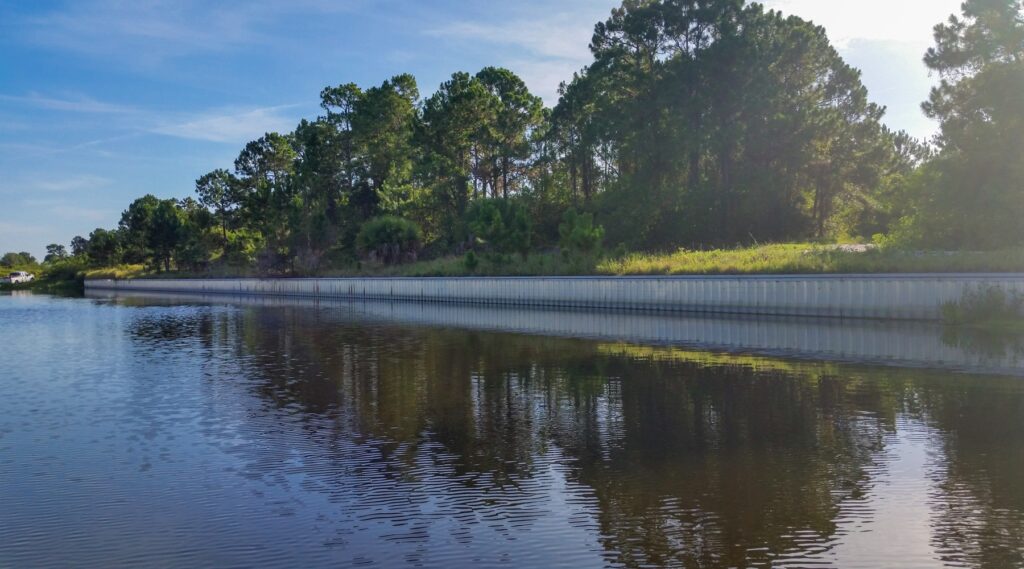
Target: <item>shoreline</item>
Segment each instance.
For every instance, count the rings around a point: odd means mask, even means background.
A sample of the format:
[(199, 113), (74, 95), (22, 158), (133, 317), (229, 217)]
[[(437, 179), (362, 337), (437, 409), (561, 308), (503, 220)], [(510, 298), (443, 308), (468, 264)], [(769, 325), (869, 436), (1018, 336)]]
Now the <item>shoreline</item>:
[(923, 369), (941, 369), (961, 372), (1019, 376), (1024, 374), (1014, 344), (995, 341), (988, 345), (957, 341), (962, 338), (970, 339), (969, 332), (948, 337), (942, 323), (918, 321), (816, 318), (638, 312), (471, 304), (410, 302), (367, 299), (321, 299), (260, 295), (130, 292), (93, 290), (86, 293), (86, 298), (165, 303), (223, 303), (237, 306), (254, 307), (327, 309), (322, 318), (341, 322), (364, 321), (552, 337), (600, 342), (610, 349), (642, 349), (674, 356), (703, 352), (734, 361), (778, 359), (808, 363), (850, 364)]
[(525, 277), (356, 277), (334, 278), (109, 279), (86, 279), (85, 290), (127, 291), (274, 296), (333, 299), (369, 299), (537, 307), (555, 307), (656, 312), (906, 320), (941, 320), (943, 304), (960, 300), (966, 292), (985, 287), (997, 287), (1024, 295), (1024, 274), (873, 274), (771, 275)]

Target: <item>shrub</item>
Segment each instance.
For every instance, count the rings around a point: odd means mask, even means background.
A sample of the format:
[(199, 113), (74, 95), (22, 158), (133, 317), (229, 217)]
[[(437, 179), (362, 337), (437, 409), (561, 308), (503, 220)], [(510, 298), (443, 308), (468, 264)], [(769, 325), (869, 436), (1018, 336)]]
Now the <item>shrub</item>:
[(1012, 320), (1024, 316), (1024, 295), (1012, 291), (1008, 292), (996, 285), (966, 290), (959, 301), (948, 302), (942, 306), (942, 313), (944, 321), (951, 324), (961, 325), (980, 324)]
[(67, 258), (52, 263), (46, 270), (45, 277), (47, 280), (60, 281), (70, 281), (77, 280), (82, 272), (86, 267), (83, 259)]
[(484, 199), (473, 202), (467, 213), (467, 225), (476, 238), (491, 255), (495, 261), (502, 261), (507, 254), (518, 253), (525, 259), (528, 255), (532, 239), (532, 225), (525, 207), (514, 200)]
[(479, 265), (479, 261), (474, 251), (471, 250), (466, 253), (464, 260), (464, 265), (467, 270), (471, 272), (475, 271)]
[(35, 257), (26, 252), (7, 252), (0, 259), (0, 267), (6, 268), (25, 267), (33, 266), (37, 264)]
[(356, 239), (356, 244), (360, 254), (370, 260), (386, 264), (399, 263), (405, 261), (415, 261), (421, 245), (421, 237), (422, 233), (418, 225), (408, 220), (392, 216), (382, 216), (367, 221), (361, 228)]
[(560, 246), (564, 254), (588, 257), (596, 257), (600, 252), (604, 235), (604, 227), (594, 224), (593, 215), (589, 213), (579, 214), (574, 210), (570, 210), (565, 213), (563, 223), (559, 226)]
[(234, 266), (250, 266), (255, 263), (258, 252), (262, 246), (259, 236), (252, 232), (241, 230), (237, 231), (232, 231), (227, 233), (227, 240), (225, 244), (222, 259), (224, 263)]

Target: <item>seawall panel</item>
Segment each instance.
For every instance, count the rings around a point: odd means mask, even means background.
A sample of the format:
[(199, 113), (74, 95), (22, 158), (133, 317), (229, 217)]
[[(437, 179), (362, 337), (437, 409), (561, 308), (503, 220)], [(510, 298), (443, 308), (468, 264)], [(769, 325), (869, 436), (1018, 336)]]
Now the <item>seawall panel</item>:
[(1024, 274), (953, 274), (945, 275), (863, 275), (647, 277), (354, 278), (292, 279), (173, 279), (87, 280), (86, 289), (95, 290), (267, 295), (330, 299), (361, 298), (366, 299), (472, 303), (502, 305), (759, 315), (934, 320), (941, 318), (941, 305), (961, 298), (965, 291), (994, 286), (1024, 294)]
[(582, 338), (615, 343), (677, 347), (748, 354), (953, 370), (1024, 376), (1024, 354), (1011, 345), (979, 345), (949, 337), (943, 324), (924, 321), (782, 317), (753, 317), (682, 313), (560, 309), (457, 303), (315, 298), (293, 296), (148, 292), (118, 292), (94, 289), (87, 292), (89, 298), (117, 298), (129, 305), (136, 298), (148, 303), (223, 303), (244, 306), (313, 308), (321, 311), (319, 318), (350, 322), (358, 319), (404, 324)]

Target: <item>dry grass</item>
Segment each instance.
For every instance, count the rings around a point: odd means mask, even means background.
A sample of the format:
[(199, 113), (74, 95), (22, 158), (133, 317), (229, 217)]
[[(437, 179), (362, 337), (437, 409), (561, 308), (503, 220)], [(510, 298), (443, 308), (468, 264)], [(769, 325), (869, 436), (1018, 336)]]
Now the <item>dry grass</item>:
[(98, 279), (125, 279), (140, 278), (149, 274), (143, 265), (118, 265), (118, 266), (86, 270), (82, 273), (85, 279), (95, 280)]
[(910, 273), (969, 272), (1024, 272), (1024, 249), (990, 252), (912, 252), (889, 250), (850, 251), (830, 246), (802, 244), (774, 244), (755, 247), (725, 250), (691, 251), (683, 250), (668, 254), (630, 254), (618, 259), (609, 259), (598, 264), (595, 272), (599, 274), (623, 275), (743, 274)]
[(570, 262), (553, 253), (531, 255), (526, 261), (514, 256), (509, 263), (497, 265), (482, 259), (476, 271), (469, 271), (460, 256), (393, 267), (372, 267), (337, 273), (342, 275), (391, 276), (445, 276), (494, 275), (526, 276), (541, 275), (707, 275), (752, 274), (901, 273), (1024, 272), (1024, 249), (991, 252), (911, 252), (884, 250), (853, 251), (829, 246), (801, 244), (776, 244), (745, 248), (698, 251), (682, 250), (672, 253), (632, 253), (619, 257), (609, 257), (593, 262)]
[[(1024, 272), (1024, 249), (987, 252), (911, 252), (888, 250), (853, 251), (826, 245), (800, 243), (767, 245), (745, 248), (698, 251), (682, 250), (671, 253), (633, 253), (596, 260), (568, 260), (556, 253), (536, 253), (525, 259), (515, 255), (502, 262), (494, 262), (481, 254), (477, 268), (469, 270), (463, 257), (449, 257), (394, 266), (364, 264), (347, 268), (320, 271), (316, 276), (350, 277), (355, 276), (406, 277), (458, 276), (676, 275), (878, 273), (909, 273)], [(85, 271), (85, 278), (200, 278), (257, 276), (253, 270), (225, 268), (199, 274), (181, 272), (159, 273), (148, 271), (141, 265), (124, 265), (116, 267)]]
[(231, 267), (218, 267), (202, 273), (197, 273), (186, 271), (157, 271), (140, 264), (130, 264), (111, 267), (88, 269), (82, 272), (82, 276), (86, 279), (132, 279), (155, 278), (239, 278), (260, 276), (254, 269)]

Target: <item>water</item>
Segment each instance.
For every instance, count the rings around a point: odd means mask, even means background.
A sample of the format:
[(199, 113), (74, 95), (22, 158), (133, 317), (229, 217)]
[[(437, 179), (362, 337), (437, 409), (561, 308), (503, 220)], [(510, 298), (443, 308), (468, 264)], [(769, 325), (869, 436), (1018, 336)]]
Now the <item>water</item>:
[(322, 567), (649, 567), (773, 566), (778, 567), (1011, 567), (1024, 565), (1024, 378), (755, 357), (606, 341), (547, 337), (388, 322), (339, 306), (259, 306), (180, 299), (62, 299), (38, 296), (0, 296), (0, 567)]

